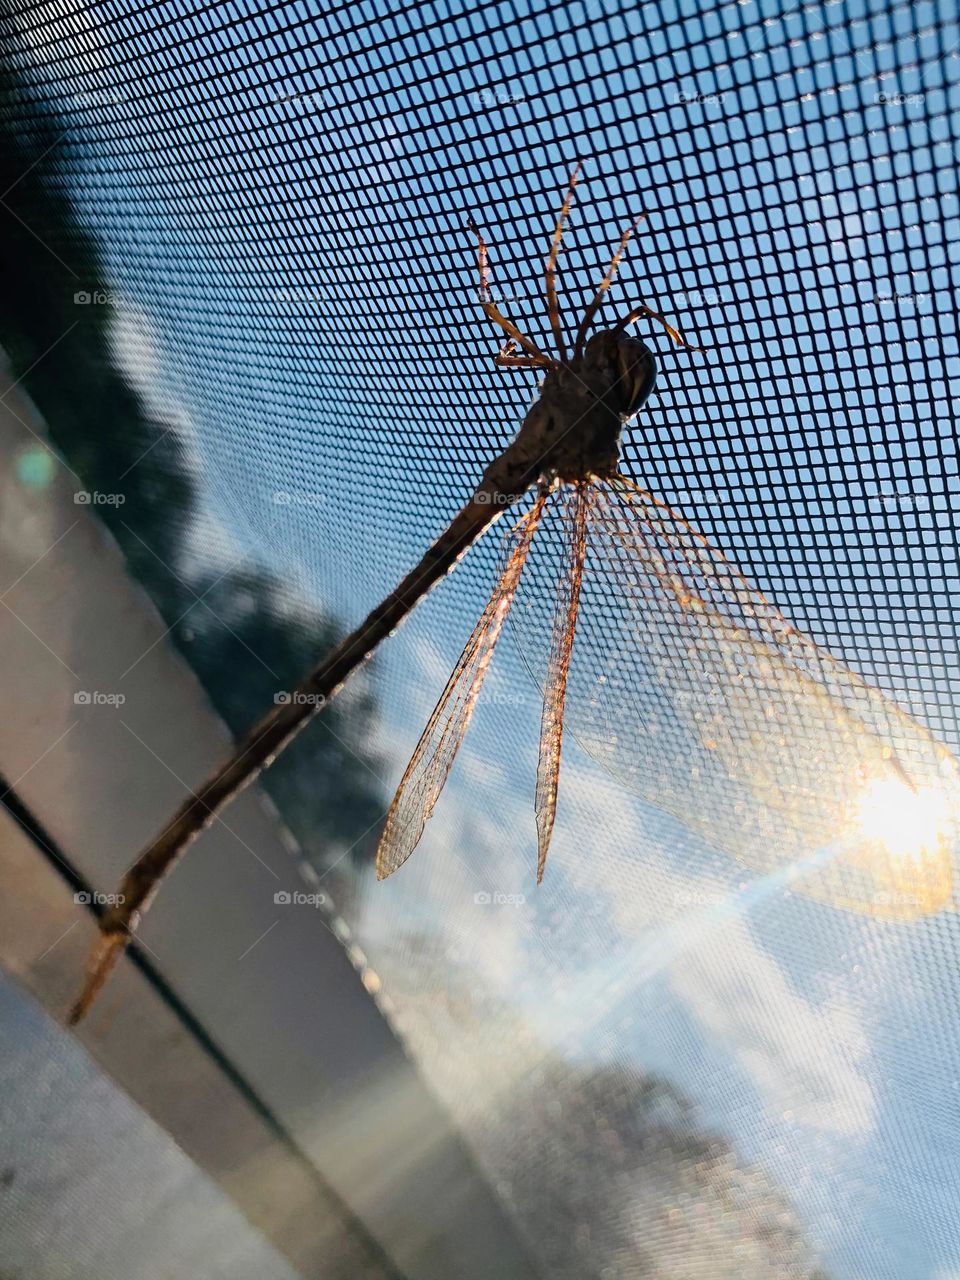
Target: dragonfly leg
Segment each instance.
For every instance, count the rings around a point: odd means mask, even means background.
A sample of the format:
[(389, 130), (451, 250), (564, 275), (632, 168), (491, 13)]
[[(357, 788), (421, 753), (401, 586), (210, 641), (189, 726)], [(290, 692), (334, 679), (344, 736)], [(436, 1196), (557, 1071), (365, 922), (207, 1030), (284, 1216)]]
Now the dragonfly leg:
[(549, 321), (554, 334), (561, 361), (566, 362), (566, 355), (560, 318), (556, 286), (556, 265), (563, 234), (564, 224), (572, 204), (574, 192), (579, 173), (580, 165), (578, 160), (571, 174), (567, 193), (559, 214), (546, 264), (546, 293)]
[[(546, 367), (555, 367), (557, 363), (542, 352), (501, 313), (491, 297), (489, 282), (490, 278), (487, 245), (473, 218), (468, 217), (467, 228), (476, 235), (478, 243), (478, 259), (480, 284), (479, 293), (479, 301), (485, 315), (505, 332), (512, 343), (521, 348), (530, 358), (542, 363)], [(506, 354), (505, 348), (501, 355)], [(498, 356), (497, 363), (501, 363)]]
[(515, 356), (511, 354), (516, 347), (515, 340), (509, 339), (495, 358), (495, 364), (500, 367), (506, 367), (520, 369), (533, 369), (550, 367), (553, 362), (546, 358), (535, 357), (527, 355), (521, 356)]
[(677, 346), (696, 351), (702, 351), (703, 349), (688, 342), (675, 327), (670, 324), (661, 314), (644, 303), (635, 308), (614, 327), (618, 332), (644, 316), (654, 319), (663, 327)]
[(583, 353), (587, 332), (603, 300), (604, 295), (614, 280), (623, 254), (629, 241), (646, 215), (641, 213), (624, 233), (593, 299), (585, 312), (577, 332), (574, 352), (575, 358), (581, 357)]

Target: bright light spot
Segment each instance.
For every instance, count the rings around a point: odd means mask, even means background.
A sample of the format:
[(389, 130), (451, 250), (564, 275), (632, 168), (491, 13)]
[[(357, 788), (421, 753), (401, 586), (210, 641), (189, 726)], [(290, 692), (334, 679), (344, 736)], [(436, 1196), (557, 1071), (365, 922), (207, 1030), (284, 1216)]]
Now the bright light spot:
[(361, 981), (365, 988), (371, 995), (375, 995), (379, 993), (381, 989), (381, 981), (378, 975), (373, 969), (366, 968), (361, 975)]
[(31, 444), (20, 449), (15, 458), (14, 469), (17, 481), (23, 488), (37, 492), (45, 490), (53, 480), (56, 470), (55, 458), (45, 446)]
[(891, 857), (901, 860), (923, 861), (925, 857), (937, 854), (945, 841), (949, 816), (947, 800), (941, 791), (928, 788), (912, 788), (899, 777), (872, 780), (863, 793), (857, 826), (858, 833), (867, 839), (882, 844)]

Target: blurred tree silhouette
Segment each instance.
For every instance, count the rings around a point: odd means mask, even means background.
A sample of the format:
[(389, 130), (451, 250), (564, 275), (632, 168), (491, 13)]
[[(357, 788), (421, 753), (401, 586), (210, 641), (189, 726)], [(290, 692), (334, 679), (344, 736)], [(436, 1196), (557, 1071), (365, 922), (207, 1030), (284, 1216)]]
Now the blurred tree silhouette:
[[(525, 1004), (504, 997), (500, 971), (484, 959), (501, 934), (489, 923), (452, 932), (421, 929), (379, 937), (377, 965), (404, 1017), (404, 1037), (415, 1059), (429, 1064), (435, 1087), (467, 1134), (486, 1173), (533, 1248), (543, 1275), (555, 1280), (609, 1280), (613, 1277), (650, 1280), (830, 1280), (792, 1195), (762, 1163), (746, 1158), (725, 1135), (709, 1127), (697, 1103), (664, 1075), (641, 1068), (627, 1051), (619, 1063), (597, 1063), (596, 1050), (606, 1030), (589, 998), (575, 1011), (557, 1012), (558, 1041), (545, 1040)], [(494, 1046), (505, 1066), (490, 1071)], [(522, 942), (513, 955), (522, 972)]]
[[(600, 1280), (607, 1276), (710, 1276), (712, 1280), (828, 1280), (786, 1195), (760, 1166), (742, 1161), (725, 1138), (705, 1131), (692, 1103), (668, 1081), (654, 1074), (638, 1076), (615, 1067), (582, 1067), (552, 1058), (545, 1060), (513, 1098), (503, 1121), (507, 1167), (513, 1169), (512, 1194), (533, 1238), (539, 1240), (551, 1275)], [(544, 1167), (553, 1171), (548, 1184), (534, 1174)]]
[[(66, 190), (57, 148), (71, 125), (34, 97), (0, 49), (0, 267), (6, 286), (0, 295), (0, 340), (16, 377), (46, 418), (53, 445), (90, 491), (125, 494), (124, 506), (97, 506), (97, 512), (119, 542), (132, 573), (150, 593), (176, 642), (234, 735), (240, 734), (270, 706), (277, 691), (293, 688), (340, 632), (333, 620), (305, 608), (295, 620), (278, 607), (278, 582), (257, 566), (220, 577), (184, 554), (185, 534), (197, 512), (197, 493), (175, 425), (149, 416), (140, 395), (123, 378), (110, 359), (110, 306), (75, 306), (76, 291), (109, 290), (97, 244), (78, 222)], [(376, 709), (369, 695), (355, 692), (324, 710), (261, 781), (315, 865), (355, 867), (371, 861), (385, 805), (376, 780), (376, 763), (363, 747)], [(29, 100), (31, 127), (15, 126)]]

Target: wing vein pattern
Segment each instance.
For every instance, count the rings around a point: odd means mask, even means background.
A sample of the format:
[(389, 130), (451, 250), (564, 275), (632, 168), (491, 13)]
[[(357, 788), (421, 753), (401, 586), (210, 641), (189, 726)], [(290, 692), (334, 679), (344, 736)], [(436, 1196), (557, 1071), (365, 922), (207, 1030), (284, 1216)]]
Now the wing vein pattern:
[(572, 488), (563, 505), (564, 535), (564, 553), (558, 577), (551, 646), (543, 699), (535, 805), (538, 836), (538, 858), (537, 883), (542, 880), (555, 820), (562, 744), (567, 685), (576, 629), (586, 551), (586, 523), (592, 485), (582, 480)]
[(417, 845), (447, 779), (470, 722), (492, 655), (514, 598), (530, 545), (541, 519), (547, 495), (541, 492), (514, 532), (514, 544), (502, 572), (412, 756), (390, 808), (377, 850), (376, 869), (378, 879), (386, 878), (406, 861)]

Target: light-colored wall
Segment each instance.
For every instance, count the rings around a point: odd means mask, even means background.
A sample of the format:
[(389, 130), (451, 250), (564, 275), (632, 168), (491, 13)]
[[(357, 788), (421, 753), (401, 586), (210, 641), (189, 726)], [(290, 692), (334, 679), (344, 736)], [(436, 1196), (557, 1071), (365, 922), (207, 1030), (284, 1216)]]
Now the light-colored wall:
[[(158, 972), (409, 1280), (532, 1275), (493, 1197), (398, 1044), (330, 926), (333, 918), (316, 908), (275, 905), (277, 890), (307, 890), (275, 817), (255, 788), (240, 797), (200, 839), (160, 893), (142, 928), (142, 942)], [(228, 736), (141, 589), (127, 577), (120, 554), (89, 506), (74, 503), (81, 482), (62, 465), (46, 487), (25, 483), (22, 462), (45, 434), (33, 408), (3, 373), (0, 389), (0, 772), (84, 878), (103, 893), (113, 890), (134, 854), (229, 750)], [(260, 1224), (298, 1266), (316, 1268), (306, 1221), (313, 1212), (318, 1239), (338, 1230), (337, 1217), (261, 1128), (233, 1142), (245, 1106), (215, 1070), (134, 967), (126, 962), (78, 1036), (105, 1069), (203, 1165), (232, 1190), (249, 1217), (263, 1170), (272, 1161), (298, 1184), (292, 1198), (306, 1207), (296, 1222), (283, 1224), (281, 1181), (264, 1192)], [(60, 1017), (75, 990), (83, 955), (94, 933), (92, 917), (42, 854), (3, 832), (3, 881), (18, 878), (0, 913), (0, 960)], [(123, 696), (124, 702), (76, 702), (78, 693)]]

